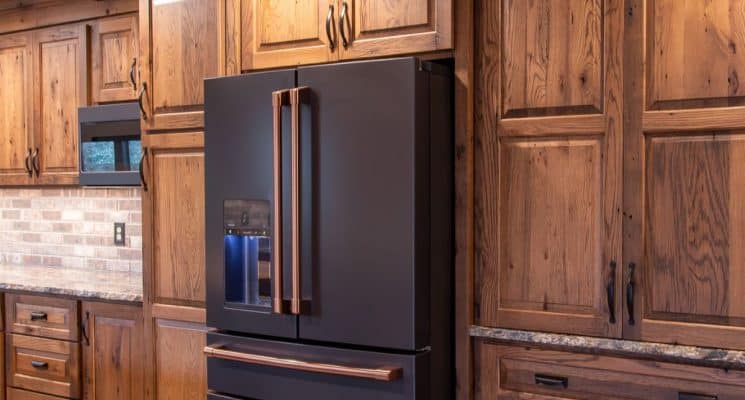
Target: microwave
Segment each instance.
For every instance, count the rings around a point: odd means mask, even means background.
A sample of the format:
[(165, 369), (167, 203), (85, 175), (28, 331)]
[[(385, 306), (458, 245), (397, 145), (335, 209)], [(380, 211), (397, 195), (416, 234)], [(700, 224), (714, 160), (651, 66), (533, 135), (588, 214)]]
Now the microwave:
[(78, 108), (80, 144), (79, 148), (80, 184), (84, 186), (140, 186), (141, 164), (144, 156), (141, 145), (140, 118), (139, 109), (136, 102)]

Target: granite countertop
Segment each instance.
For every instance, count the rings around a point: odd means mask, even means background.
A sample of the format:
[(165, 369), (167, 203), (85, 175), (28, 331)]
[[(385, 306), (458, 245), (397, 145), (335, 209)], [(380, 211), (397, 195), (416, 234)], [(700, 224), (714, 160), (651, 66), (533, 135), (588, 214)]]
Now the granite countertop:
[(741, 351), (690, 346), (635, 341), (631, 340), (615, 339), (561, 334), (475, 326), (470, 326), (470, 336), (510, 344), (531, 345), (559, 350), (616, 355), (620, 355), (689, 364), (701, 365), (724, 368), (745, 369), (745, 352)]
[(42, 294), (70, 296), (85, 299), (130, 302), (141, 302), (143, 298), (143, 288), (142, 273), (136, 272), (127, 272), (92, 270), (58, 267), (0, 265), (0, 290), (9, 290), (31, 292)]

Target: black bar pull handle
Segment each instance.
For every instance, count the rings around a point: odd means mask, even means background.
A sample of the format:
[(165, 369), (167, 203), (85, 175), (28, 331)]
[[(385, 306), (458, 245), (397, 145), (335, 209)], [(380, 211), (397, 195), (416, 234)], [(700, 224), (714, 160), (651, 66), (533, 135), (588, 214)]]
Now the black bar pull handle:
[(37, 369), (47, 369), (48, 367), (48, 363), (46, 362), (34, 360), (31, 361), (31, 366)]
[(608, 283), (606, 287), (607, 300), (609, 313), (609, 323), (614, 324), (616, 323), (615, 312), (615, 294), (616, 272), (616, 262), (611, 260), (610, 265), (610, 271)]
[(33, 171), (30, 162), (32, 152), (32, 148), (28, 148), (27, 154), (25, 158), (24, 164), (29, 177), (33, 177)]
[(32, 165), (37, 177), (41, 176), (40, 175), (39, 156), (39, 148), (36, 148), (31, 158), (32, 160)]
[(140, 109), (142, 117), (143, 120), (147, 120), (148, 116), (146, 111), (144, 107), (143, 101), (144, 93), (146, 92), (147, 88), (146, 82), (142, 82), (142, 83), (139, 94), (138, 95), (138, 105)]
[(325, 25), (326, 33), (329, 43), (329, 47), (332, 52), (336, 46), (336, 33), (335, 29), (333, 37), (332, 36), (334, 8), (333, 4), (330, 4), (329, 7)]
[[(349, 41), (347, 37), (345, 26), (347, 22), (348, 16), (347, 12), (348, 10), (348, 5), (346, 1), (342, 2), (342, 6), (339, 18), (339, 29), (342, 40), (342, 44), (345, 49), (349, 46)], [(350, 31), (351, 34), (351, 28)]]
[(534, 375), (535, 384), (545, 386), (559, 388), (568, 388), (568, 378), (564, 377), (554, 376), (539, 374)]
[(89, 347), (90, 343), (88, 335), (88, 331), (87, 326), (88, 328), (90, 318), (89, 311), (85, 311), (85, 320), (81, 322), (81, 332), (83, 340), (85, 345)]
[(636, 265), (632, 262), (633, 263), (629, 263), (629, 273), (628, 280), (626, 288), (626, 302), (628, 314), (628, 325), (635, 325), (634, 306), (635, 282), (634, 274)]
[(718, 396), (706, 395), (691, 393), (679, 392), (678, 395), (678, 400), (718, 400)]
[(144, 192), (147, 192), (148, 190), (147, 182), (144, 175), (143, 165), (146, 159), (147, 153), (147, 147), (143, 147), (142, 152), (142, 154), (138, 170), (142, 186)]
[(47, 314), (46, 312), (38, 311), (34, 311), (30, 313), (30, 320), (33, 321), (40, 321), (47, 320)]
[(136, 78), (135, 71), (137, 62), (137, 58), (134, 58), (133, 57), (129, 75), (130, 81), (134, 91), (135, 90), (137, 89), (136, 82)]

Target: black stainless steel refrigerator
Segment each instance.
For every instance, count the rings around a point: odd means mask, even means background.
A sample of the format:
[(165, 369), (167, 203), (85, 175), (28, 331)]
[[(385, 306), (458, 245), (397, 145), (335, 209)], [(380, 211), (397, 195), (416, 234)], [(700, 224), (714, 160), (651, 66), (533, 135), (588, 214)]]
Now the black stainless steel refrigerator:
[(353, 399), (357, 400), (444, 399), (453, 398), (452, 327), (453, 224), (452, 73), (448, 67), (412, 57), (325, 65), (255, 73), (205, 80), (205, 119), (207, 322), (210, 328), (207, 347), (209, 399)]

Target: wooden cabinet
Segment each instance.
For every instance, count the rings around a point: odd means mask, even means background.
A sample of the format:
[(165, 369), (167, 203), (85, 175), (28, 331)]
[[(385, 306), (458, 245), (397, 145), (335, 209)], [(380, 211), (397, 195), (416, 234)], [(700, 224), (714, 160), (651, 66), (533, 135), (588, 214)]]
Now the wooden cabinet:
[(452, 48), (452, 0), (302, 0), (290, 2), (250, 0), (241, 0), (241, 17), (242, 69), (246, 70), (317, 63), (426, 52)]
[(144, 398), (144, 380), (145, 362), (143, 316), (141, 307), (104, 303), (93, 303), (87, 302), (82, 305), (82, 316), (87, 335), (83, 339), (83, 398), (87, 400), (100, 399), (98, 400), (119, 399), (139, 400)]
[(77, 301), (53, 297), (19, 294), (6, 294), (5, 299), (5, 314), (7, 330), (13, 333), (38, 336), (71, 341), (79, 341), (79, 325)]
[(0, 36), (0, 93), (0, 184), (25, 184), (31, 181), (31, 168), (28, 163), (31, 152), (33, 127), (33, 114), (31, 40), (31, 35), (27, 33)]
[(153, 392), (156, 399), (203, 400), (207, 391), (206, 360), (203, 351), (206, 344), (206, 329), (203, 323), (197, 323), (157, 318), (154, 321), (153, 339), (154, 349), (154, 372), (155, 388)]
[(79, 343), (60, 340), (15, 334), (8, 334), (6, 354), (8, 358), (7, 377), (8, 385), (16, 388), (69, 398), (80, 398), (80, 350)]
[(87, 29), (85, 25), (74, 25), (45, 29), (33, 32), (34, 88), (34, 152), (33, 163), (36, 174), (36, 183), (45, 184), (75, 184), (79, 173), (78, 166), (78, 141), (78, 107), (88, 103), (87, 90)]
[(142, 99), (147, 114), (143, 120), (143, 129), (149, 130), (159, 129), (198, 128), (203, 126), (203, 104), (204, 100), (203, 79), (218, 76), (223, 74), (225, 64), (221, 44), (224, 39), (224, 14), (225, 0), (183, 0), (181, 1), (141, 1), (140, 16), (141, 36), (140, 34), (142, 83), (146, 96)]
[[(596, 1), (573, 0), (565, 2), (543, 0), (536, 2), (486, 2), (486, 23), (498, 25), (501, 18), (503, 28), (489, 31), (487, 54), (502, 53), (502, 57), (484, 57), (485, 109), (477, 123), (481, 134), (477, 157), (476, 198), (483, 222), (477, 237), (479, 251), (480, 290), (478, 323), (488, 326), (606, 336), (621, 336), (621, 240), (622, 126), (620, 36), (623, 26), (622, 4), (616, 0)], [(553, 30), (549, 36), (544, 30), (544, 24)], [(536, 40), (524, 41), (526, 35)]]
[(745, 395), (745, 373), (738, 371), (614, 357), (572, 353), (488, 344), (478, 341), (475, 346), (478, 371), (475, 395), (475, 400), (508, 399), (543, 400), (572, 399), (614, 399), (637, 400), (660, 399), (708, 399), (729, 400), (742, 399)]
[(136, 15), (127, 15), (127, 16), (107, 18), (98, 20), (91, 24), (91, 86), (92, 102), (99, 103), (130, 101), (137, 98), (137, 68), (139, 36)]

